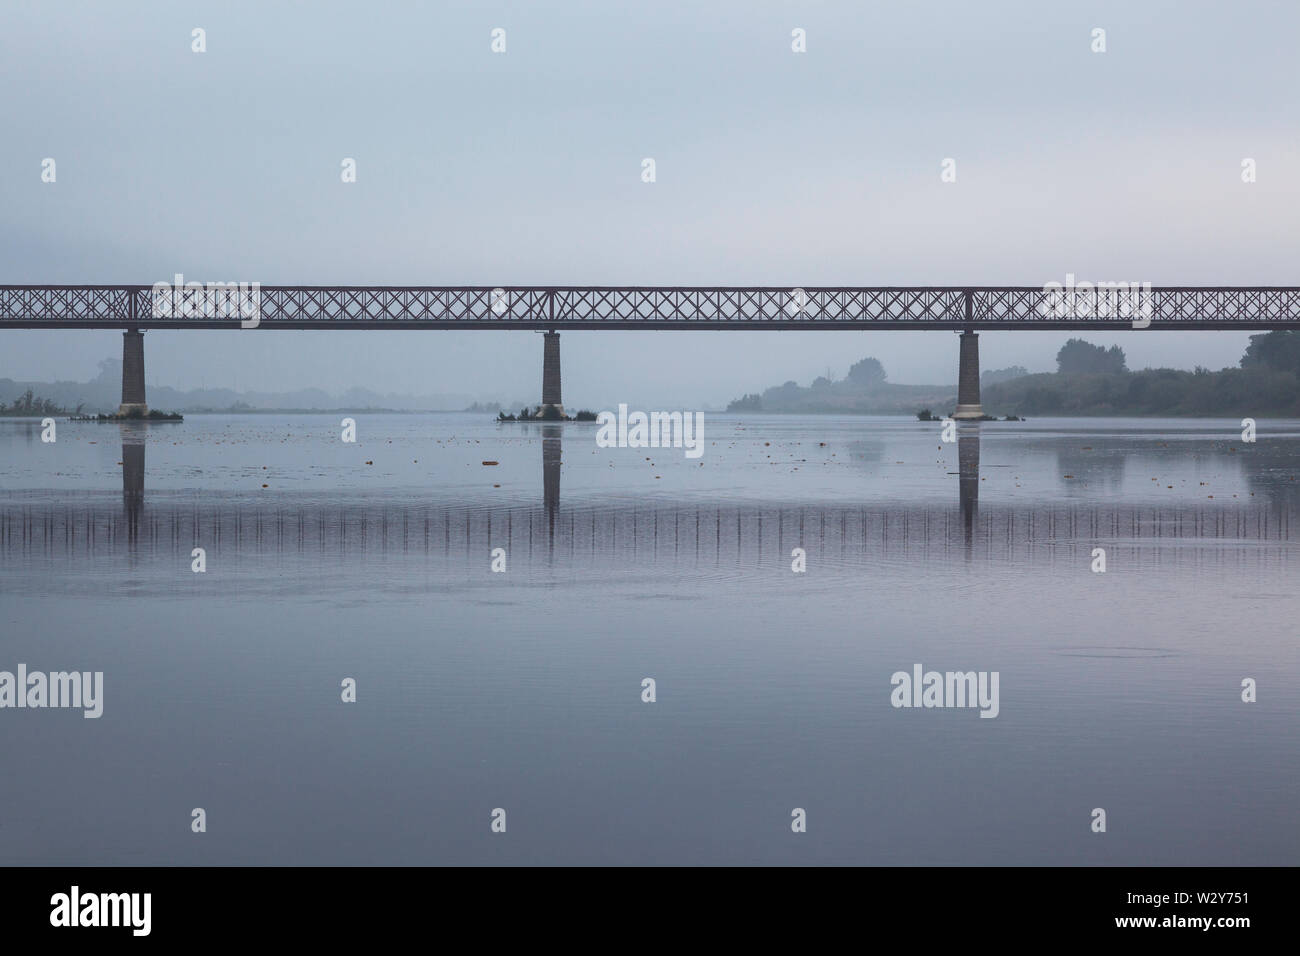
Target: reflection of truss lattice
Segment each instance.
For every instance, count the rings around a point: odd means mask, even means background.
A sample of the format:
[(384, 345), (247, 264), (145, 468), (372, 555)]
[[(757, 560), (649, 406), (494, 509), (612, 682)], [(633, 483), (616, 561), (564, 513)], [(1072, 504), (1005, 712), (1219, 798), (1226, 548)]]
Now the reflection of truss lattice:
[[(261, 286), (259, 294), (259, 328), (505, 328), (528, 329), (637, 328), (709, 329), (950, 328), (1094, 329), (1134, 327), (1132, 313), (1073, 304), (1064, 314), (1040, 287), (781, 288), (625, 287), (322, 287)], [(15, 286), (0, 286), (0, 328), (236, 328), (240, 318), (219, 316), (155, 317), (150, 286)], [(1300, 287), (1180, 287), (1148, 290), (1150, 329), (1250, 329), (1300, 327)]]

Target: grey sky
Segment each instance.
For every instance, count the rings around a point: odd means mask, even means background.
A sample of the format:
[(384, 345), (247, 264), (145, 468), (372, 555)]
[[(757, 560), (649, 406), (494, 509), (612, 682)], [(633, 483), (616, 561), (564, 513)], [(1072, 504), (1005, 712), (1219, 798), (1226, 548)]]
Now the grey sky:
[[(0, 14), (0, 282), (155, 282), (182, 271), (188, 279), (337, 284), (1041, 284), (1073, 272), (1082, 278), (1176, 284), (1297, 284), (1300, 208), (1300, 73), (1294, 60), (1300, 5), (1256, 2), (793, 3), (731, 2), (183, 3), (5, 3)], [(539, 398), (541, 343), (534, 333), (148, 332), (149, 384), (347, 388)], [(791, 378), (804, 383), (871, 353), (898, 383), (955, 381), (957, 346), (950, 333), (589, 333), (563, 334), (565, 403), (607, 407), (616, 402), (714, 403)], [(116, 332), (2, 332), (0, 377), (89, 378), (101, 358), (121, 355)], [(1235, 365), (1245, 334), (1146, 332), (1087, 338), (1125, 347), (1131, 365)], [(983, 367), (1050, 368), (1064, 334), (1003, 332), (981, 337)], [(208, 53), (190, 52), (191, 28), (206, 29)], [(357, 159), (358, 182), (340, 182), (342, 158)], [(56, 158), (58, 183), (41, 183), (42, 158)], [(792, 28), (807, 30), (807, 54), (790, 52)], [(1108, 52), (1090, 52), (1092, 28), (1106, 28)], [(657, 183), (640, 182), (641, 158), (656, 159)], [(1258, 161), (1258, 182), (1241, 183), (1242, 158)], [(940, 183), (943, 158), (956, 158), (958, 182)], [(507, 30), (507, 53), (490, 52), (492, 28)]]

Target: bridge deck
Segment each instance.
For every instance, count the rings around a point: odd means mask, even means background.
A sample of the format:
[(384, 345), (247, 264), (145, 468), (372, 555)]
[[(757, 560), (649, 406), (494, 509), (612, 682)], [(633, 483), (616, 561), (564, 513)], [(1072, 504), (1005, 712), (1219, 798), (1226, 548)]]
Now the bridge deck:
[[(1126, 299), (1123, 292), (1108, 287), (1069, 298), (1034, 287), (456, 287), (264, 286), (254, 289), (258, 329), (698, 329), (721, 330), (836, 329), (1128, 329), (1136, 324), (1130, 305), (1141, 301), (1150, 329), (1261, 329), (1300, 328), (1300, 287), (1172, 287), (1143, 289)], [(225, 329), (240, 327), (238, 289), (170, 291), (142, 285), (0, 285), (0, 328)]]

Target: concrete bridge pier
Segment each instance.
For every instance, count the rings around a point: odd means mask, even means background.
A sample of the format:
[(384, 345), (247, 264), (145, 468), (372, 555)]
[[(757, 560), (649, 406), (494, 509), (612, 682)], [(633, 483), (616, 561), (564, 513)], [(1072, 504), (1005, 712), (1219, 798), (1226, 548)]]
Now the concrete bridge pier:
[(959, 375), (957, 404), (952, 418), (958, 420), (980, 420), (984, 414), (980, 399), (980, 377), (978, 343), (978, 335), (969, 329), (965, 329), (960, 335)]
[(563, 415), (561, 392), (560, 339), (559, 333), (552, 330), (544, 333), (544, 346), (542, 396), (540, 413), (545, 417), (551, 411), (558, 418)]
[(141, 331), (133, 329), (123, 333), (122, 391), (121, 396), (121, 403), (118, 414), (123, 416), (137, 413), (144, 416), (148, 412), (145, 391), (145, 381), (143, 335)]

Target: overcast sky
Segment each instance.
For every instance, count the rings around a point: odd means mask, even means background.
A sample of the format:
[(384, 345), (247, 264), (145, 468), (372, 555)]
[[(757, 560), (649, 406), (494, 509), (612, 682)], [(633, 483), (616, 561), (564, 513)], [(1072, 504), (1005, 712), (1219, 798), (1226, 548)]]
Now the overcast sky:
[[(1300, 249), (1300, 69), (1295, 60), (1300, 4), (1252, 2), (674, 2), (213, 2), (92, 2), (0, 5), (0, 283), (151, 283), (171, 278), (293, 284), (753, 284), (757, 285), (1028, 284), (1079, 278), (1177, 284), (1296, 284)], [(531, 332), (152, 332), (145, 336), (149, 384), (285, 389), (313, 386), (540, 400), (541, 339)], [(844, 375), (851, 361), (874, 354), (897, 383), (955, 382), (958, 346), (952, 333), (583, 333), (563, 333), (565, 405), (716, 403), (785, 380)], [(120, 333), (0, 331), (0, 377), (88, 379), (103, 357), (120, 357)], [(1125, 348), (1131, 367), (1236, 364), (1247, 335), (1145, 331), (1086, 337)], [(1052, 369), (1063, 333), (983, 333), (982, 365)], [(357, 183), (341, 183), (342, 158), (356, 158)], [(806, 30), (807, 53), (791, 52), (792, 29)], [(1241, 161), (1256, 160), (1258, 182), (1242, 183)], [(193, 28), (206, 30), (207, 53), (191, 52)], [(956, 159), (957, 182), (940, 182), (944, 158)], [(56, 159), (57, 182), (41, 182), (43, 158)], [(655, 159), (657, 182), (641, 182), (642, 158)], [(491, 52), (491, 30), (506, 30), (506, 53)], [(1095, 27), (1106, 29), (1106, 53), (1091, 52)]]

